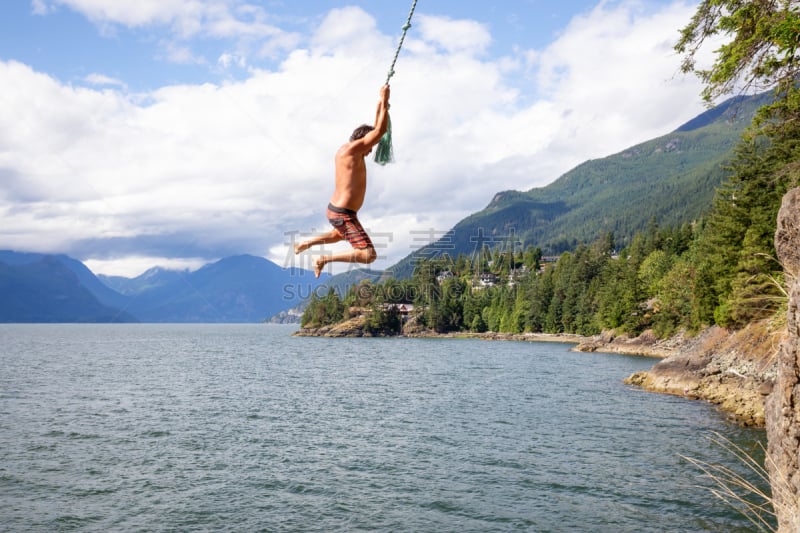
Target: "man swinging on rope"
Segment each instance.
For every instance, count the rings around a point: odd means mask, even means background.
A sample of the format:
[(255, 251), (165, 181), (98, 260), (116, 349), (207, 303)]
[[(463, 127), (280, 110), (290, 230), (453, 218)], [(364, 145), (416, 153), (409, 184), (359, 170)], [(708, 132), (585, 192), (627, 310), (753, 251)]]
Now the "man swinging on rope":
[(346, 252), (318, 257), (315, 262), (315, 274), (318, 278), (325, 265), (330, 262), (371, 263), (378, 257), (373, 244), (357, 217), (357, 212), (362, 206), (366, 191), (366, 166), (365, 159), (387, 130), (390, 89), (388, 84), (381, 86), (374, 127), (364, 124), (353, 131), (349, 141), (338, 150), (335, 157), (335, 189), (327, 209), (327, 217), (334, 229), (329, 232), (295, 245), (295, 253), (298, 254), (315, 245), (326, 244), (347, 240), (354, 250)]

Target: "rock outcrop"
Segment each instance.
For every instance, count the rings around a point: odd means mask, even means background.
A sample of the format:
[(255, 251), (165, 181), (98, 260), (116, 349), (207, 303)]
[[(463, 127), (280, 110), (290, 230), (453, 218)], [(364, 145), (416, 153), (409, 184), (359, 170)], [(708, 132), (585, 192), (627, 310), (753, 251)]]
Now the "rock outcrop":
[(780, 349), (775, 383), (766, 405), (766, 424), (768, 439), (768, 452), (766, 466), (769, 472), (773, 495), (773, 503), (777, 518), (779, 533), (796, 533), (800, 531), (800, 278), (800, 188), (796, 188), (785, 194), (779, 214), (775, 242), (776, 251), (786, 274), (790, 289), (787, 318), (787, 335)]
[[(430, 329), (417, 326), (413, 323), (407, 323), (403, 328), (401, 332), (394, 335), (376, 335), (380, 336), (395, 336), (429, 338), (470, 338), (483, 340), (510, 341), (549, 342), (571, 344), (578, 344), (586, 341), (586, 337), (570, 334), (520, 333), (519, 334), (490, 332), (481, 333), (465, 332), (438, 333)], [(313, 328), (302, 328), (292, 334), (294, 336), (345, 337), (371, 337), (375, 336), (366, 329), (366, 317), (361, 315), (333, 325)]]
[[(746, 426), (765, 426), (764, 407), (765, 399), (771, 390), (776, 370), (775, 356), (782, 332), (774, 330), (768, 321), (751, 324), (740, 331), (731, 332), (719, 327), (712, 327), (693, 337), (679, 336), (655, 343), (657, 349), (652, 355), (667, 356), (649, 370), (637, 372), (624, 381), (629, 384), (639, 386), (646, 390), (708, 401), (717, 405), (739, 423)], [(621, 343), (611, 342), (601, 351), (621, 351), (613, 349), (615, 345), (634, 348), (638, 344), (628, 341)], [(646, 353), (646, 346), (639, 344), (639, 349)]]
[(582, 352), (600, 352), (636, 355), (658, 358), (668, 358), (694, 341), (681, 334), (665, 339), (658, 339), (652, 330), (647, 330), (636, 337), (630, 337), (626, 335), (617, 335), (612, 331), (605, 331), (600, 334), (580, 342), (574, 350)]
[(297, 336), (310, 336), (333, 337), (354, 337), (373, 336), (370, 334), (366, 333), (366, 317), (362, 315), (335, 324), (316, 328), (301, 328), (292, 335)]

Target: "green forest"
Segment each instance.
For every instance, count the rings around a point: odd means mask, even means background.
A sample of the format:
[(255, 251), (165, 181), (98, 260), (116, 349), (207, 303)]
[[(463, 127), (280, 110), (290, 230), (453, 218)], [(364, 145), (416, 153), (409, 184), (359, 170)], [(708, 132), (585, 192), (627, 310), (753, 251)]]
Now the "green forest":
[[(470, 256), (417, 258), (410, 279), (388, 279), (380, 283), (363, 282), (341, 295), (331, 288), (327, 295), (313, 295), (302, 318), (303, 327), (317, 327), (340, 322), (359, 312), (367, 316), (366, 330), (376, 334), (398, 333), (404, 320), (437, 332), (475, 331), (569, 333), (592, 335), (608, 329), (634, 336), (650, 328), (660, 338), (681, 330), (695, 332), (713, 324), (736, 330), (754, 321), (783, 315), (787, 304), (785, 275), (776, 259), (773, 241), (780, 202), (787, 189), (800, 184), (800, 97), (796, 51), (800, 14), (777, 5), (723, 2), (729, 10), (713, 9), (703, 1), (691, 23), (683, 29), (675, 50), (684, 57), (683, 70), (697, 74), (707, 84), (703, 96), (709, 101), (738, 87), (753, 88), (771, 85), (775, 98), (761, 107), (723, 168), (724, 180), (704, 214), (690, 223), (662, 227), (656, 219), (618, 250), (613, 233), (579, 245), (546, 262), (539, 247), (521, 247), (520, 242), (494, 243)], [(713, 68), (701, 70), (695, 66), (694, 57), (705, 40), (722, 30), (734, 38), (718, 50)], [(405, 316), (399, 304), (414, 305), (412, 314)]]

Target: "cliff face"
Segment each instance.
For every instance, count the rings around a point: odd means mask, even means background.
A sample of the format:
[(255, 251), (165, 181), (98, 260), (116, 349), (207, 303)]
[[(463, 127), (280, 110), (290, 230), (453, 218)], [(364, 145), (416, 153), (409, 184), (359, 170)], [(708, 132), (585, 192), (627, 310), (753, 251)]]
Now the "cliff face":
[(774, 504), (779, 526), (779, 533), (800, 532), (800, 280), (798, 276), (800, 272), (800, 187), (786, 193), (779, 214), (775, 242), (776, 251), (785, 271), (790, 289), (787, 319), (787, 335), (782, 344), (778, 358), (777, 374), (772, 392), (767, 400), (765, 409), (768, 446), (767, 468), (770, 474)]

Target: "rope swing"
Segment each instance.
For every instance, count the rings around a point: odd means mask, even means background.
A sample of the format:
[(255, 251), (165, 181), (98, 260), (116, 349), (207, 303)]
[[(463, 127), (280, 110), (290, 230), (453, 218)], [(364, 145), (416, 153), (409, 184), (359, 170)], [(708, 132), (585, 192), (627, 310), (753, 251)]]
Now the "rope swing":
[[(394, 161), (392, 142), (392, 130), (390, 117), (387, 114), (387, 129), (376, 148), (374, 160), (381, 165), (385, 165)], [(402, 33), (387, 76), (385, 84), (388, 84), (391, 78), (395, 73), (394, 68), (400, 52), (407, 32), (411, 27), (411, 20), (418, 0), (413, 0), (411, 8), (406, 22), (402, 29)]]

